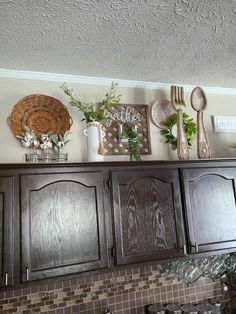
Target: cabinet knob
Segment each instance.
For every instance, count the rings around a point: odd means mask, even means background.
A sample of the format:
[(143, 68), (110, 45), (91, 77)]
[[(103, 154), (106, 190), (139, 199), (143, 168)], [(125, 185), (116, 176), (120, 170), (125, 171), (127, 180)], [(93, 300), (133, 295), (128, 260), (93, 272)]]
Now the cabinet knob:
[(8, 277), (8, 272), (6, 272), (5, 275), (5, 286), (8, 286), (8, 279), (9, 275)]

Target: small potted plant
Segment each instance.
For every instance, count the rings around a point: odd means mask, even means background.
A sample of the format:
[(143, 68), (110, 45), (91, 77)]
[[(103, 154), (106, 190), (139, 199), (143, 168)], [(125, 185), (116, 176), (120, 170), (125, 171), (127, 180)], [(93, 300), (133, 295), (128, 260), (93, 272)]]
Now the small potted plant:
[(77, 108), (83, 113), (83, 117), (82, 121), (85, 121), (87, 128), (83, 133), (87, 136), (88, 158), (89, 161), (99, 161), (103, 160), (104, 151), (103, 142), (104, 133), (102, 130), (102, 126), (101, 122), (107, 119), (112, 119), (108, 115), (106, 109), (115, 104), (119, 104), (121, 95), (117, 95), (116, 91), (117, 83), (112, 82), (109, 92), (107, 92), (99, 107), (92, 103), (87, 103), (83, 102), (73, 95), (73, 90), (68, 88), (68, 87), (65, 83), (60, 87), (64, 92), (70, 99), (70, 105)]
[[(167, 143), (171, 145), (171, 150), (176, 150), (177, 148), (177, 138), (173, 131), (173, 128), (176, 127), (177, 119), (177, 113), (174, 113), (164, 121), (161, 123), (165, 126), (162, 128), (161, 133), (164, 137), (165, 139), (165, 143)], [(189, 148), (192, 148), (192, 144), (193, 138), (197, 131), (197, 126), (193, 119), (188, 114), (184, 113), (183, 114), (183, 120), (186, 137), (188, 144)]]

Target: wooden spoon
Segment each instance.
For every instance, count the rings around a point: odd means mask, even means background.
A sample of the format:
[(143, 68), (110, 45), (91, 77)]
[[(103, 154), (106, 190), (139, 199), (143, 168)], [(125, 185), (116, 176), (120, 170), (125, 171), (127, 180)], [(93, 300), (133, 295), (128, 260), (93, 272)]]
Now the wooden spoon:
[(197, 112), (197, 117), (198, 137), (198, 157), (201, 159), (210, 158), (210, 150), (206, 134), (206, 132), (203, 121), (203, 111), (206, 109), (207, 105), (207, 101), (205, 93), (201, 87), (195, 87), (191, 94), (191, 105), (193, 109)]

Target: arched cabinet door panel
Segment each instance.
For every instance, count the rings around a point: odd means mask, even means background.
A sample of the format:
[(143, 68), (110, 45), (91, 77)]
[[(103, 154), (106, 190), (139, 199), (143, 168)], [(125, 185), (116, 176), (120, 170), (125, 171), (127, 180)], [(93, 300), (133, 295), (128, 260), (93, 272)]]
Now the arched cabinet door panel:
[(130, 168), (123, 171), (112, 171), (112, 178), (113, 204), (116, 247), (116, 264), (125, 264), (150, 261), (180, 256), (184, 256), (184, 233), (181, 204), (178, 173), (176, 169), (172, 170), (155, 168), (147, 170), (131, 170)]
[(27, 281), (86, 271), (108, 267), (103, 196), (103, 172), (93, 172), (81, 173), (77, 173), (66, 173), (23, 175), (21, 177), (21, 212), (22, 234), (22, 280)]
[(0, 287), (5, 287), (13, 285), (13, 262), (14, 258), (13, 245), (13, 235), (14, 231), (13, 226), (13, 204), (14, 198), (13, 187), (14, 177), (1, 176), (0, 179)]
[(186, 214), (189, 237), (189, 245), (191, 253), (204, 252), (232, 248), (236, 247), (236, 191), (235, 187), (236, 181), (236, 168), (222, 168), (205, 168), (183, 169), (182, 172), (183, 183)]

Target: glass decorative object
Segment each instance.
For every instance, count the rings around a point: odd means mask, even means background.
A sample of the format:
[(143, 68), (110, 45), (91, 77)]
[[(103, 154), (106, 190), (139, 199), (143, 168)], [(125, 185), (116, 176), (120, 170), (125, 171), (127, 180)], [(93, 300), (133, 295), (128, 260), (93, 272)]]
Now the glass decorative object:
[(26, 153), (25, 156), (25, 161), (28, 162), (36, 163), (37, 162), (40, 160), (40, 157), (35, 148), (31, 148), (30, 153)]
[(59, 162), (66, 162), (68, 159), (68, 154), (66, 153), (64, 153), (63, 147), (62, 147), (58, 148), (58, 149), (55, 155), (55, 160)]
[(236, 254), (225, 254), (223, 255), (206, 257), (204, 258), (198, 258), (190, 259), (182, 261), (176, 261), (162, 264), (162, 269), (170, 275), (174, 275), (177, 279), (183, 281), (187, 285), (191, 284), (196, 281), (202, 276), (208, 277), (212, 279), (212, 280), (216, 280), (226, 273), (236, 273)]
[(53, 160), (53, 156), (51, 150), (52, 149), (47, 148), (43, 150), (42, 155), (42, 161), (47, 162), (49, 162)]

